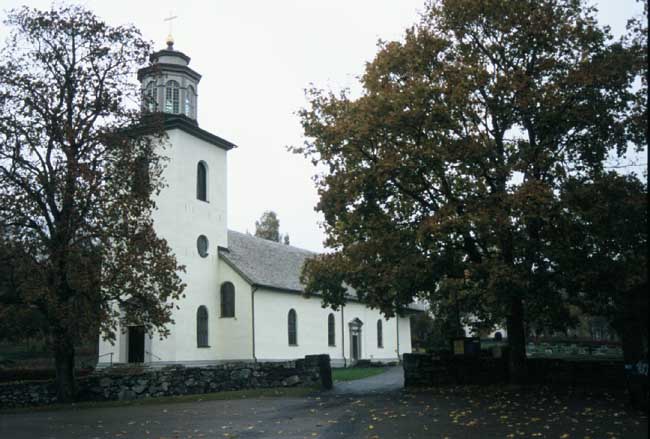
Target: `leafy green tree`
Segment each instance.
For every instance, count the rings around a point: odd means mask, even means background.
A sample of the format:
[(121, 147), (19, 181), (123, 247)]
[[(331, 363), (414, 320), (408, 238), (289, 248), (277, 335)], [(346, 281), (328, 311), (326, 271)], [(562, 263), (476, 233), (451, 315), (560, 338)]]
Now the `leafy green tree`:
[(260, 220), (255, 222), (255, 236), (265, 239), (277, 242), (282, 242), (286, 245), (290, 245), (290, 238), (288, 234), (282, 235), (280, 232), (280, 222), (275, 211), (265, 211), (261, 216)]
[(597, 25), (594, 8), (579, 0), (439, 0), (430, 2), (420, 23), (407, 30), (403, 41), (382, 43), (374, 60), (366, 65), (360, 98), (313, 89), (308, 91), (309, 106), (299, 113), (307, 141), (302, 147), (291, 148), (326, 169), (316, 180), (320, 198), (317, 208), (325, 217), (326, 244), (334, 250), (307, 263), (302, 274), (308, 292), (322, 292), (326, 303), (336, 307), (345, 302), (343, 282), (355, 287), (363, 301), (389, 315), (400, 312), (416, 295), (432, 304), (450, 302), (450, 295), (459, 294), (477, 320), (487, 326), (505, 321), (508, 335), (510, 375), (514, 383), (525, 380), (525, 322), (539, 319), (568, 320), (568, 309), (546, 253), (561, 209), (558, 193), (568, 176), (586, 176), (600, 172), (609, 153), (623, 154), (631, 134), (625, 125), (635, 98), (631, 85), (639, 71), (639, 53), (621, 42), (612, 41), (607, 30)]
[(0, 284), (0, 319), (22, 313), (35, 313), (43, 323), (39, 329), (47, 338), (55, 359), (58, 396), (60, 401), (69, 401), (75, 397), (74, 366), (75, 342), (98, 327), (107, 339), (115, 339), (117, 325), (139, 324), (166, 337), (174, 303), (182, 293), (184, 286), (178, 274), (180, 268), (165, 240), (156, 236), (151, 215), (156, 206), (152, 198), (162, 187), (163, 158), (155, 152), (165, 137), (162, 120), (143, 118), (139, 110), (140, 93), (132, 74), (147, 61), (151, 49), (135, 27), (110, 27), (84, 8), (74, 6), (41, 11), (25, 7), (9, 12), (6, 23), (13, 28), (0, 57), (0, 261), (2, 276)]

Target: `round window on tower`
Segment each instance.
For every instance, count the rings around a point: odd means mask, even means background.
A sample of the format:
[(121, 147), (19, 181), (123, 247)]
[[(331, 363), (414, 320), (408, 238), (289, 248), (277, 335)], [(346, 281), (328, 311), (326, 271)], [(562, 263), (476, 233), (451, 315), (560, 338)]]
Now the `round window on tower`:
[(203, 235), (200, 235), (197, 239), (197, 249), (200, 256), (204, 258), (208, 256), (208, 249), (209, 245), (207, 237)]

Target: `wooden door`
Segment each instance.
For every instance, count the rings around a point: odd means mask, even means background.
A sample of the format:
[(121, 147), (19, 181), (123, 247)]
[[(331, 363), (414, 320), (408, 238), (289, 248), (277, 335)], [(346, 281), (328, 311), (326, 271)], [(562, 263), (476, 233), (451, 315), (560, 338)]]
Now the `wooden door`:
[(128, 333), (128, 363), (144, 363), (145, 345), (145, 333), (144, 326), (130, 326)]

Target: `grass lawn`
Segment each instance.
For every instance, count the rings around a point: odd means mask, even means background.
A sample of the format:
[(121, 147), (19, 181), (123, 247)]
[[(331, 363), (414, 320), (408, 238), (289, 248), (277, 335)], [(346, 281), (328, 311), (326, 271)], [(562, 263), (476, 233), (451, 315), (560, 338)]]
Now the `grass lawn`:
[(359, 368), (351, 367), (353, 368), (333, 368), (332, 373), (333, 381), (349, 381), (356, 380), (369, 377), (383, 373), (386, 369), (381, 367)]

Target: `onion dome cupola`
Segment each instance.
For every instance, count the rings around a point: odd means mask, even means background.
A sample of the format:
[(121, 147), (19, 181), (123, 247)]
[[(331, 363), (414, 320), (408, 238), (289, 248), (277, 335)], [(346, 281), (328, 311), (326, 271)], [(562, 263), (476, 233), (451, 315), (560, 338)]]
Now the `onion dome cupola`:
[(142, 86), (144, 111), (161, 112), (177, 115), (183, 115), (190, 119), (195, 125), (197, 118), (197, 106), (198, 84), (202, 76), (188, 67), (191, 58), (181, 52), (173, 49), (174, 42), (171, 34), (167, 39), (167, 48), (154, 53), (150, 57), (150, 66), (138, 70), (138, 78)]

